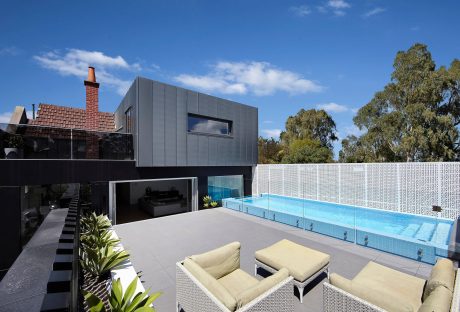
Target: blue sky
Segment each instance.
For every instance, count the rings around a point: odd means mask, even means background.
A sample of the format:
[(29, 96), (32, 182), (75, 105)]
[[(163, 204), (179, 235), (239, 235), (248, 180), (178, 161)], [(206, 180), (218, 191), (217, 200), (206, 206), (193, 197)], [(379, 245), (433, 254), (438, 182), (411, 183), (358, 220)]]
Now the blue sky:
[[(287, 117), (302, 109), (326, 107), (335, 120), (340, 138), (358, 131), (353, 126), (352, 119), (357, 109), (366, 104), (389, 80), (396, 51), (407, 49), (417, 41), (427, 44), (437, 65), (447, 65), (455, 58), (460, 58), (459, 27), (457, 22), (460, 2), (452, 0), (440, 1), (417, 0), (409, 1), (349, 0), (293, 1), (83, 1), (75, 2), (53, 1), (5, 1), (0, 4), (0, 121), (5, 121), (15, 105), (23, 105), (30, 111), (31, 103), (48, 103), (78, 107), (84, 107), (84, 80), (88, 63), (94, 65), (100, 83), (100, 110), (114, 111), (132, 80), (138, 75), (190, 88), (259, 107), (259, 133), (263, 136), (276, 135), (283, 127)], [(335, 149), (336, 153), (341, 148), (338, 142)]]

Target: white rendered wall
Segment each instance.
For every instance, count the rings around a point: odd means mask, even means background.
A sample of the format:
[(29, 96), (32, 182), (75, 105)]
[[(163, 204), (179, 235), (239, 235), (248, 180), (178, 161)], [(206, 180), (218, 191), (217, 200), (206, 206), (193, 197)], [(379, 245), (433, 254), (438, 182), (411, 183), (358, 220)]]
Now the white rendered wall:
[(259, 165), (255, 168), (252, 187), (253, 196), (266, 193), (352, 205), (424, 215), (437, 216), (432, 210), (432, 205), (438, 205), (442, 207), (441, 217), (455, 219), (460, 216), (460, 163), (379, 163), (357, 164), (306, 164), (272, 165)]

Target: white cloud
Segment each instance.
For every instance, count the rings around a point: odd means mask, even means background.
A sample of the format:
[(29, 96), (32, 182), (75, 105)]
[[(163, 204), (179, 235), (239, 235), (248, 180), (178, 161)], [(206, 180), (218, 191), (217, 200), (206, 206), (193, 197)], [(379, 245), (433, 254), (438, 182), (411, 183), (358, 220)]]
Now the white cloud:
[(353, 125), (351, 126), (349, 126), (345, 127), (345, 130), (346, 136), (351, 135), (357, 136), (358, 137), (365, 133), (365, 130), (360, 130), (357, 126)]
[(303, 17), (308, 15), (311, 13), (311, 9), (306, 5), (299, 5), (301, 6), (296, 6), (290, 7), (290, 9), (289, 10), (299, 17)]
[(282, 130), (280, 129), (263, 129), (262, 132), (264, 136), (264, 137), (269, 138), (275, 138), (275, 139), (279, 138), (280, 135)]
[(375, 15), (382, 13), (386, 11), (386, 9), (381, 7), (377, 7), (373, 9), (364, 13), (362, 16), (364, 17), (362, 18), (368, 18)]
[(331, 102), (332, 103), (319, 104), (316, 106), (318, 109), (322, 109), (326, 111), (326, 112), (335, 113), (339, 113), (343, 112), (348, 111), (348, 108), (346, 106)]
[(322, 86), (311, 80), (304, 79), (300, 74), (285, 70), (280, 69), (266, 62), (258, 62), (254, 61), (248, 62), (231, 62), (221, 61), (214, 65), (209, 73), (205, 75), (198, 75), (182, 74), (175, 77), (174, 79), (184, 85), (209, 92), (217, 92), (225, 94), (245, 94), (250, 93), (259, 96), (270, 95), (278, 91), (283, 91), (292, 94), (301, 94), (311, 92), (318, 92), (322, 90)]
[(328, 6), (334, 9), (346, 9), (351, 7), (351, 5), (347, 2), (343, 0), (329, 0), (327, 4), (328, 4)]
[(120, 95), (124, 95), (131, 84), (131, 80), (124, 80), (120, 78), (113, 72), (114, 70), (137, 71), (141, 71), (141, 66), (137, 63), (130, 64), (121, 56), (112, 57), (106, 55), (102, 52), (96, 51), (89, 51), (77, 49), (69, 49), (64, 55), (58, 51), (54, 51), (35, 56), (33, 57), (42, 67), (53, 70), (64, 76), (75, 76), (81, 78), (86, 78), (88, 65), (96, 67), (96, 76), (98, 81), (115, 88)]
[[(10, 123), (12, 115), (13, 115), (13, 110), (14, 110), (13, 108), (11, 112), (8, 112), (0, 113), (0, 123)], [(26, 115), (28, 119), (32, 119), (33, 115), (31, 110), (27, 110), (26, 108)]]
[(5, 112), (0, 114), (0, 123), (9, 123), (12, 115), (12, 112)]
[(0, 48), (0, 56), (16, 56), (22, 53), (23, 51), (20, 49), (14, 46), (10, 46), (8, 47)]
[(317, 6), (318, 11), (322, 13), (326, 13), (332, 11), (333, 14), (337, 16), (342, 16), (346, 15), (346, 10), (350, 8), (351, 6), (349, 3), (344, 0), (329, 0), (328, 2), (323, 5)]

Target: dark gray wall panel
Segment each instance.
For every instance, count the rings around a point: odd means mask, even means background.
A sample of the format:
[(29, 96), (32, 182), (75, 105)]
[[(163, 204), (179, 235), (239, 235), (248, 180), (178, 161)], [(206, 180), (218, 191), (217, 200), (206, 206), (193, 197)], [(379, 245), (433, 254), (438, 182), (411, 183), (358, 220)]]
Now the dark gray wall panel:
[(239, 128), (240, 134), (239, 132), (240, 140), (240, 160), (242, 163), (246, 163), (246, 139), (247, 135), (245, 132), (245, 111), (241, 109), (238, 110), (239, 116)]
[(235, 104), (237, 104), (233, 102), (221, 101), (217, 101), (216, 99), (216, 116), (218, 116), (223, 119), (232, 120), (234, 116), (233, 117), (233, 112), (235, 109)]
[(217, 103), (216, 98), (205, 94), (199, 94), (198, 101), (198, 108), (199, 108), (198, 112), (203, 115), (213, 117), (222, 118), (217, 112)]
[[(133, 121), (136, 132), (134, 136), (136, 161), (136, 166), (141, 167), (205, 166), (252, 166), (256, 164), (257, 154), (257, 109), (231, 101), (192, 91), (143, 78), (137, 78), (116, 111), (116, 122), (118, 126), (124, 123), (124, 112), (131, 105), (135, 116)], [(201, 134), (191, 134), (187, 132), (187, 117), (189, 113), (198, 114), (232, 121), (233, 129), (230, 137)]]
[(173, 87), (174, 86), (165, 85), (165, 150), (165, 166), (177, 166), (177, 151), (176, 153), (177, 145), (176, 141), (177, 137), (176, 133), (177, 131), (177, 124), (179, 123), (184, 124), (184, 119), (177, 120), (177, 88)]
[[(236, 138), (240, 138), (242, 134), (240, 118), (240, 111), (239, 106), (234, 106), (238, 108), (239, 109), (234, 109), (231, 111), (231, 115), (228, 116), (233, 120), (233, 136)], [(241, 139), (236, 139), (238, 140), (233, 140), (233, 149), (232, 153), (236, 163), (240, 163), (242, 162), (241, 153)]]
[[(139, 146), (151, 146), (153, 141), (153, 124), (152, 122), (153, 108), (152, 104), (153, 98), (152, 82), (149, 80), (143, 78), (139, 78), (138, 82), (139, 86), (139, 101), (137, 106), (138, 110), (138, 121), (139, 133), (142, 133), (142, 135), (138, 137), (138, 142)], [(151, 166), (153, 159), (153, 148), (143, 148), (141, 154), (140, 152), (137, 159), (138, 163), (138, 166), (144, 167), (145, 166)]]
[(153, 147), (153, 166), (165, 166), (165, 100), (165, 85), (157, 82), (153, 82)]
[(211, 166), (215, 166), (219, 162), (218, 158), (217, 158), (219, 154), (218, 147), (218, 138), (210, 136), (209, 139), (209, 165)]
[(199, 157), (198, 161), (198, 165), (202, 166), (206, 166), (209, 165), (209, 158), (208, 160), (209, 154), (209, 136), (198, 135), (198, 157)]
[(133, 109), (132, 110), (131, 115), (132, 115), (133, 129), (135, 129), (134, 137), (133, 139), (134, 143), (135, 159), (137, 159), (139, 154), (139, 143), (138, 141), (139, 137), (138, 132), (139, 134), (138, 125), (139, 127), (138, 116), (138, 104), (137, 106), (138, 98), (138, 84), (139, 79), (136, 79), (132, 86), (130, 88), (128, 92), (128, 96), (127, 106), (125, 111), (129, 108)]
[(245, 139), (245, 143), (246, 147), (245, 149), (246, 153), (245, 160), (246, 162), (250, 162), (251, 160), (250, 141), (249, 139), (250, 135), (250, 131), (251, 127), (250, 122), (250, 111), (245, 111), (243, 115), (244, 116), (245, 132), (246, 134)]
[(198, 104), (198, 93), (193, 91), (187, 90), (187, 109), (189, 113), (193, 113), (197, 114), (199, 113)]
[(197, 166), (199, 165), (198, 158), (198, 135), (188, 134), (187, 137), (187, 166)]
[(186, 122), (187, 114), (187, 95), (186, 90), (181, 88), (177, 88), (177, 113), (176, 117), (177, 123), (176, 136), (177, 140), (176, 142), (177, 162), (177, 166), (186, 166), (187, 162), (187, 138), (186, 140), (187, 132), (187, 120)]
[[(209, 96), (204, 94), (198, 94), (198, 113), (202, 115), (211, 116), (211, 112), (210, 113), (209, 106)], [(214, 116), (212, 116), (212, 117), (216, 117)]]

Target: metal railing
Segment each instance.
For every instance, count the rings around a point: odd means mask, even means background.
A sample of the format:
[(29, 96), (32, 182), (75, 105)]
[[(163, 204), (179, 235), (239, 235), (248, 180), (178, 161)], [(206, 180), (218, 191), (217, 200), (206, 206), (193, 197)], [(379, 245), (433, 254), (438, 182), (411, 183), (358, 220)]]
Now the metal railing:
[(0, 159), (95, 159), (118, 160), (134, 160), (133, 142), (133, 138), (132, 134), (128, 134), (113, 132), (102, 132), (77, 129), (49, 127), (21, 124), (8, 124), (0, 123)]

